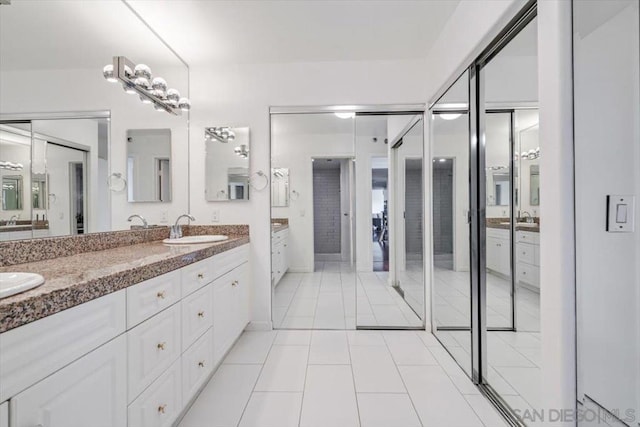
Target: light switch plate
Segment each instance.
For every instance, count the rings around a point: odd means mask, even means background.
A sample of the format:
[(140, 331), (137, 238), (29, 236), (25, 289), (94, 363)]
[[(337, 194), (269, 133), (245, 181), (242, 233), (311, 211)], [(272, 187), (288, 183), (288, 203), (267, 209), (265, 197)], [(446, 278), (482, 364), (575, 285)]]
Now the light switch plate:
[(634, 232), (635, 208), (635, 196), (631, 195), (607, 195), (607, 231), (614, 233), (630, 233)]

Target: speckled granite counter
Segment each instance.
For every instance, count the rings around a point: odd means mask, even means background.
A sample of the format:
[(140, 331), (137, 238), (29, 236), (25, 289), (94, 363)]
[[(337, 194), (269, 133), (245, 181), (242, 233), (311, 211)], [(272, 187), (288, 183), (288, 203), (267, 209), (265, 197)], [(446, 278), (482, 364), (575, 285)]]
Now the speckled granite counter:
[(271, 221), (271, 231), (275, 233), (276, 232), (286, 229), (289, 227), (289, 222), (288, 218), (272, 218)]
[[(533, 232), (540, 233), (540, 226), (537, 224), (528, 224), (526, 225), (516, 225), (516, 231), (520, 231)], [(510, 224), (487, 223), (488, 228), (501, 229), (510, 230)]]
[[(229, 240), (217, 243), (177, 246), (164, 245), (161, 241), (154, 241), (91, 252), (85, 252), (62, 257), (2, 267), (0, 272), (33, 272), (43, 275), (46, 281), (44, 285), (26, 292), (0, 300), (0, 333), (23, 325), (144, 281), (250, 242), (248, 234), (229, 235)], [(196, 227), (192, 227), (192, 234), (196, 234)]]

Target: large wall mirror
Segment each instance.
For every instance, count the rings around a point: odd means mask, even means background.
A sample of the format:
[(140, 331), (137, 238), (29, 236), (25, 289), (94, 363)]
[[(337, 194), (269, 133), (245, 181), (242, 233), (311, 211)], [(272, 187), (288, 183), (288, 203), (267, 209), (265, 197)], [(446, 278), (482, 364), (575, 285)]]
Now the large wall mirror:
[[(89, 3), (58, 0), (32, 0), (0, 5), (0, 143), (0, 162), (21, 163), (23, 170), (0, 169), (3, 176), (22, 176), (21, 210), (0, 210), (0, 240), (6, 240), (127, 229), (132, 225), (126, 220), (131, 213), (142, 214), (151, 225), (168, 223), (184, 212), (189, 204), (188, 171), (188, 112), (179, 111), (176, 116), (145, 102), (138, 93), (106, 80), (104, 67), (114, 63), (114, 57), (124, 56), (136, 65), (145, 64), (153, 77), (162, 77), (168, 89), (175, 89), (184, 97), (189, 97), (188, 88), (189, 71), (187, 65), (168, 48), (125, 2), (98, 0)], [(156, 144), (148, 164), (132, 161), (143, 140)], [(125, 178), (113, 186), (113, 176)], [(171, 170), (181, 170), (179, 175), (172, 174)]]
[(207, 127), (204, 134), (206, 155), (205, 160), (205, 173), (206, 177), (205, 194), (207, 201), (222, 201), (249, 200), (250, 194), (250, 133), (248, 127), (239, 127), (217, 126), (215, 127)]

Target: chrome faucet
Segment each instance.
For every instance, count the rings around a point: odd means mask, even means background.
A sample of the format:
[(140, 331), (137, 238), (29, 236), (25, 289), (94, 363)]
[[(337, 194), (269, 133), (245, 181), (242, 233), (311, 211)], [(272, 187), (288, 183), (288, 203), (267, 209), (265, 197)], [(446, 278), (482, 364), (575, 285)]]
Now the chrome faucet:
[(14, 215), (8, 220), (7, 225), (16, 225), (17, 223), (18, 218), (19, 220), (19, 215)]
[(127, 220), (129, 222), (130, 222), (135, 218), (139, 218), (143, 223), (143, 228), (148, 230), (149, 226), (145, 218), (140, 215), (136, 214), (132, 214), (134, 215), (129, 216)]
[[(532, 215), (528, 212), (526, 211), (522, 211), (522, 216), (520, 217), (524, 218), (526, 223), (534, 223)], [(526, 217), (525, 215), (526, 213)]]
[(191, 221), (196, 221), (195, 217), (189, 214), (183, 214), (178, 217), (175, 223), (171, 228), (170, 233), (170, 239), (181, 238), (182, 236), (182, 230), (180, 225), (178, 224), (180, 220), (184, 217), (188, 218)]

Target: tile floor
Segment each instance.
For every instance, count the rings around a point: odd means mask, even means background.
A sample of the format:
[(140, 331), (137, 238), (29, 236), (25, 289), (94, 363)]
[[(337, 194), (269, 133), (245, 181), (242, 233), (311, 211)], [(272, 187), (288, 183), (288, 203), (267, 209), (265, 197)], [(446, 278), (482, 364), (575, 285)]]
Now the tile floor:
[[(355, 272), (347, 262), (316, 262), (316, 271), (312, 273), (286, 273), (276, 287), (273, 296), (273, 317), (274, 327), (278, 329), (334, 329), (338, 330), (353, 329), (357, 326), (416, 327), (422, 326), (422, 321), (407, 302), (388, 283), (388, 272)], [(408, 284), (406, 296), (416, 310), (420, 312), (421, 306), (416, 305), (424, 291), (416, 279), (420, 277), (418, 273), (412, 271), (404, 274), (403, 283)]]
[(312, 331), (283, 330), (263, 332), (244, 332), (179, 425), (183, 427), (349, 427), (353, 426), (372, 427), (500, 427), (506, 425), (492, 405), (483, 397), (434, 336), (424, 331)]
[[(541, 407), (541, 385), (540, 381), (541, 359), (541, 344), (539, 330), (539, 294), (520, 287), (516, 304), (518, 332), (489, 331), (487, 352), (489, 384), (499, 393), (512, 408), (522, 411)], [(439, 326), (468, 326), (470, 317), (469, 272), (455, 272), (445, 263), (440, 263), (436, 265), (435, 280), (435, 319)], [(492, 274), (487, 274), (487, 304), (488, 312), (487, 321), (489, 326), (508, 326), (510, 322), (510, 283), (502, 278)], [(471, 365), (471, 336), (469, 331), (437, 331), (438, 337), (462, 367), (468, 372)]]

